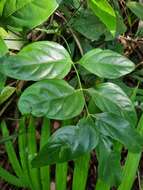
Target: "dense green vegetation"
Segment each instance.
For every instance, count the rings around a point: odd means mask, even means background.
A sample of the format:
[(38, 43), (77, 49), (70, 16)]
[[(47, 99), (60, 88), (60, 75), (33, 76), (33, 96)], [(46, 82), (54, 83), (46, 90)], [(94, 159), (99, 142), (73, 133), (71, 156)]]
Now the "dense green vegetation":
[[(52, 190), (51, 184), (55, 184), (56, 190), (64, 190), (68, 189), (77, 190), (93, 189), (98, 190), (109, 190), (113, 188), (120, 190), (142, 189), (142, 180), (138, 169), (143, 147), (143, 117), (142, 113), (143, 107), (143, 68), (143, 29), (142, 25), (143, 15), (143, 3), (138, 1), (110, 0), (25, 0), (0, 0), (0, 7), (0, 121), (0, 155), (2, 151), (0, 162), (0, 189), (5, 190), (4, 182), (9, 186), (34, 190)], [(97, 169), (91, 177), (92, 161)], [(3, 161), (5, 157), (9, 167), (6, 167)], [(134, 183), (137, 177), (139, 182)]]

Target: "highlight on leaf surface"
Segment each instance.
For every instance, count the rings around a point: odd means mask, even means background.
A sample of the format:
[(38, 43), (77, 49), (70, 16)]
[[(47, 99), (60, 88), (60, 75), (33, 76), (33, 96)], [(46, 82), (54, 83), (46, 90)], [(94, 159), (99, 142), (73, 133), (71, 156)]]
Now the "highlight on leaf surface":
[(81, 65), (90, 72), (98, 76), (98, 77), (110, 79), (115, 79), (125, 75), (131, 72), (135, 69), (135, 67), (134, 63), (124, 56), (123, 56), (118, 53), (111, 50), (104, 50), (97, 48), (98, 49), (94, 49), (88, 52), (79, 60), (79, 64)]
[(80, 89), (76, 90), (65, 81), (64, 80), (56, 79), (50, 79), (48, 80), (44, 80), (37, 82), (26, 89), (22, 94), (19, 101), (18, 105), (19, 109), (23, 115), (30, 114), (31, 114), (38, 117), (45, 116), (51, 119), (55, 119), (64, 120), (72, 118), (80, 114), (82, 111), (84, 107), (84, 102), (85, 102), (84, 98), (83, 93)]
[(137, 122), (137, 115), (134, 106), (132, 102), (122, 89), (117, 85), (113, 83), (107, 82), (105, 83), (99, 84), (95, 87), (97, 88), (92, 88), (88, 89), (88, 91), (92, 98), (94, 102), (101, 111), (105, 112), (109, 112), (120, 116), (125, 118), (130, 124), (133, 128), (136, 126)]
[(57, 43), (48, 41), (39, 41), (26, 46), (16, 55), (14, 56), (5, 56), (1, 58), (0, 71), (1, 72), (7, 76), (17, 79), (22, 80), (29, 80), (36, 81), (44, 79), (59, 78), (63, 78), (67, 75), (71, 68), (72, 61), (69, 54), (65, 48)]
[(52, 135), (48, 141), (48, 143), (43, 147), (39, 153), (32, 162), (32, 166), (35, 167), (39, 167), (47, 165), (56, 163), (60, 163), (75, 159), (89, 152), (97, 146), (99, 138), (98, 136), (98, 132), (95, 130), (94, 126), (94, 122), (90, 119), (83, 119), (75, 126), (66, 126), (59, 129)]
[(129, 122), (123, 118), (118, 116), (118, 115), (111, 113), (102, 113), (98, 114), (95, 114), (96, 122), (96, 126), (102, 135), (106, 136), (118, 141), (126, 147), (132, 152), (139, 152), (142, 150), (143, 146), (143, 136), (142, 136), (137, 132), (136, 128), (133, 128), (131, 127)]

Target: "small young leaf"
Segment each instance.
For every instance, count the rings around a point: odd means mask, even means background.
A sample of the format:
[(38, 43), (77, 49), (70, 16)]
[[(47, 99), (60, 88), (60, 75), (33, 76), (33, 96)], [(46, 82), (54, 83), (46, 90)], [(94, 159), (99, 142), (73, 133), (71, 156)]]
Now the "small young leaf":
[(3, 39), (0, 37), (0, 57), (6, 55), (4, 54), (8, 53), (8, 49)]
[(93, 11), (98, 18), (99, 16), (99, 18), (106, 26), (112, 34), (114, 36), (116, 32), (116, 15), (114, 10), (108, 2), (107, 0), (99, 0), (101, 1), (93, 0), (88, 0), (89, 4), (89, 6)]
[(125, 119), (129, 121), (132, 127), (135, 127), (137, 122), (137, 118), (134, 106), (132, 102), (124, 92), (118, 85), (108, 82), (107, 83), (103, 83), (98, 85), (97, 86), (95, 89), (91, 88), (92, 89), (88, 89), (89, 94), (92, 96), (93, 100), (98, 107), (104, 112), (108, 112), (112, 113), (125, 117)]
[(15, 91), (16, 89), (14, 87), (7, 86), (5, 87), (4, 88), (1, 92), (0, 95), (0, 105), (6, 101)]
[(131, 72), (135, 69), (135, 64), (125, 57), (111, 50), (93, 49), (84, 55), (79, 62), (82, 66), (90, 72), (102, 78), (114, 79), (125, 75)]
[(99, 114), (95, 114), (96, 120), (96, 125), (99, 130), (104, 136), (108, 136), (118, 141), (123, 144), (132, 152), (139, 152), (141, 149), (142, 151), (143, 143), (143, 138), (136, 130), (136, 129), (131, 127), (128, 121), (123, 118), (118, 116), (114, 114), (108, 113), (101, 113)]
[(1, 62), (0, 67), (1, 72), (10, 77), (21, 80), (31, 80), (36, 81), (44, 79), (55, 78), (63, 78), (67, 75), (70, 70), (72, 61), (71, 60), (70, 56), (64, 47), (54, 42), (46, 41), (42, 41), (40, 42), (36, 42), (29, 45), (22, 49), (16, 56), (12, 56), (6, 57), (1, 58)]
[(26, 89), (23, 93), (19, 101), (18, 105), (20, 110), (22, 114), (31, 114), (38, 117), (45, 116), (51, 119), (55, 119), (64, 120), (72, 118), (80, 114), (83, 109), (84, 105), (84, 98), (83, 94), (81, 90), (76, 90), (69, 85), (68, 83), (63, 80), (55, 79), (50, 79), (48, 80), (44, 80), (36, 83)]
[(84, 119), (76, 126), (69, 126), (63, 127), (55, 132), (50, 138), (48, 142), (42, 149), (32, 162), (33, 167), (40, 167), (46, 165), (65, 162), (70, 160), (75, 159), (89, 152), (97, 146), (98, 142), (98, 134), (97, 132), (92, 125), (94, 125), (93, 121), (88, 119)]
[[(0, 37), (2, 38), (6, 38), (4, 37), (8, 36), (8, 34), (4, 28), (0, 27)], [(0, 3), (1, 3), (1, 2), (0, 1)], [(0, 6), (1, 6), (1, 5), (0, 4)]]
[(143, 20), (143, 3), (141, 3), (133, 1), (134, 2), (131, 1), (127, 3), (127, 5), (132, 12), (140, 19)]

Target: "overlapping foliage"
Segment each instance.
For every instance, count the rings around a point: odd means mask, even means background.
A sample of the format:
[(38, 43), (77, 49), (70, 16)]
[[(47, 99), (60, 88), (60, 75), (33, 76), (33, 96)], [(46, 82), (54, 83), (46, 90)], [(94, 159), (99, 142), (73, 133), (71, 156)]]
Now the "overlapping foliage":
[[(111, 186), (118, 186), (122, 180), (122, 171), (120, 163), (122, 145), (133, 153), (140, 153), (143, 146), (143, 136), (136, 129), (139, 118), (135, 108), (133, 98), (136, 97), (138, 87), (130, 89), (133, 95), (129, 97), (127, 88), (123, 82), (124, 77), (135, 71), (136, 68), (135, 61), (131, 60), (123, 55), (123, 51), (114, 46), (110, 48), (110, 43), (115, 43), (115, 39), (126, 30), (125, 25), (121, 16), (119, 7), (117, 2), (111, 3), (105, 0), (98, 1), (92, 0), (87, 1), (85, 7), (80, 5), (78, 1), (71, 2), (71, 5), (75, 3), (78, 7), (80, 19), (70, 17), (69, 21), (66, 25), (73, 36), (74, 42), (67, 41), (62, 35), (58, 28), (52, 29), (43, 29), (43, 25), (36, 30), (56, 35), (52, 39), (57, 39), (57, 36), (63, 37), (64, 45), (58, 43), (58, 40), (50, 41), (46, 40), (25, 44), (23, 48), (18, 48), (19, 52), (13, 52), (6, 41), (7, 32), (11, 31), (19, 35), (25, 36), (28, 31), (41, 24), (49, 18), (60, 5), (62, 11), (69, 2), (43, 0), (39, 1), (35, 0), (20, 1), (4, 0), (0, 2), (0, 71), (1, 75), (0, 80), (0, 87), (1, 91), (0, 98), (0, 105), (4, 103), (18, 89), (9, 85), (5, 85), (7, 79), (25, 81), (28, 83), (21, 90), (18, 100), (17, 106), (22, 116), (27, 117), (32, 116), (64, 121), (70, 119), (72, 124), (63, 127), (57, 130), (41, 148), (35, 157), (33, 155), (37, 153), (34, 148), (30, 149), (32, 156), (30, 160), (30, 170), (35, 177), (38, 168), (51, 164), (55, 164), (77, 159), (95, 150), (99, 164), (98, 170), (99, 174), (99, 179)], [(131, 2), (126, 5), (142, 20), (141, 9), (143, 5), (136, 2)], [(89, 27), (93, 26), (95, 21), (98, 26), (96, 35), (92, 35), (92, 30), (86, 31), (83, 22), (90, 17)], [(94, 42), (99, 42), (104, 34), (104, 42), (107, 46), (90, 45)], [(81, 35), (81, 44), (78, 38), (71, 27), (75, 28)], [(3, 134), (6, 139), (8, 134), (4, 123), (2, 123)], [(87, 48), (81, 49), (84, 37), (87, 41)], [(6, 143), (8, 153), (13, 150), (10, 143)], [(75, 42), (79, 50), (77, 55), (73, 50), (75, 46)], [(21, 167), (18, 165), (19, 170), (17, 174), (21, 178)], [(0, 169), (0, 177), (4, 174), (3, 169)], [(86, 77), (89, 77), (90, 82), (86, 83)], [(20, 138), (20, 148), (23, 140)], [(121, 24), (121, 29), (118, 25), (119, 20)], [(80, 23), (82, 27), (75, 27)], [(35, 168), (31, 169), (31, 164)], [(111, 172), (108, 176), (109, 168)], [(25, 178), (23, 183), (26, 184)], [(11, 183), (10, 179), (6, 180)], [(63, 18), (62, 14), (59, 18)]]

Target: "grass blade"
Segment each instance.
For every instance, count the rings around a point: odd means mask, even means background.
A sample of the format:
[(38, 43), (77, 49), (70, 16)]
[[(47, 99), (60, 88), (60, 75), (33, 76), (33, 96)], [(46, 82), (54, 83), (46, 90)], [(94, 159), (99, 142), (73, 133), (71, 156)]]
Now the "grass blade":
[(25, 180), (28, 185), (31, 189), (33, 189), (29, 174), (28, 163), (27, 145), (27, 138), (26, 129), (25, 122), (25, 118), (22, 118), (20, 121), (19, 126), (19, 130), (18, 141), (19, 151), (20, 159), (23, 171), (23, 175), (25, 176)]
[[(66, 161), (65, 163), (57, 164), (56, 167), (56, 190), (67, 190), (67, 178), (68, 168), (68, 164)], [(68, 125), (71, 124), (72, 121), (70, 120), (65, 120), (67, 121), (63, 121), (62, 126)]]
[[(123, 179), (121, 184), (118, 189), (119, 190), (131, 190), (133, 184), (135, 179), (138, 168), (139, 162), (141, 158), (141, 152), (139, 153), (130, 153), (129, 151), (127, 158), (124, 168), (123, 175)], [(143, 114), (141, 117), (137, 128), (140, 134), (143, 135)]]
[(56, 167), (56, 190), (66, 190), (67, 188), (67, 175), (68, 167), (68, 163), (63, 163), (61, 164), (57, 164)]
[(95, 189), (96, 190), (110, 190), (110, 186), (106, 184), (102, 181), (99, 179), (97, 182)]
[[(42, 167), (40, 168), (41, 182), (42, 186), (42, 190), (50, 190), (50, 167), (48, 166), (44, 166), (46, 167)], [(46, 118), (44, 118), (43, 121), (43, 123), (41, 131), (41, 138), (40, 145), (40, 149), (46, 144), (50, 135), (50, 120)]]
[[(6, 143), (5, 141), (5, 146), (7, 154), (8, 154), (8, 157), (14, 171), (18, 177), (22, 177), (23, 176), (23, 172), (18, 160), (14, 149), (13, 145), (11, 141), (7, 141)], [(7, 128), (6, 124), (4, 121), (1, 123), (2, 133), (4, 138), (10, 137), (9, 136), (9, 132)]]
[(18, 187), (25, 187), (26, 189), (27, 185), (22, 183), (24, 182), (20, 179), (11, 174), (7, 171), (4, 169), (0, 167), (0, 178), (1, 178), (10, 184)]
[(73, 178), (73, 182), (72, 189), (75, 190), (79, 190), (79, 186), (80, 188), (80, 190), (85, 190), (86, 188), (86, 184), (88, 175), (89, 165), (90, 158), (90, 154), (89, 154), (85, 155), (86, 156), (81, 157), (75, 161), (75, 165)]
[(37, 169), (33, 168), (32, 169), (31, 162), (35, 156), (37, 152), (36, 131), (35, 126), (34, 119), (35, 118), (31, 117), (30, 118), (28, 129), (28, 155), (29, 171), (30, 175), (32, 184), (33, 184), (34, 189), (32, 190), (41, 190), (40, 177), (40, 170), (36, 168)]

